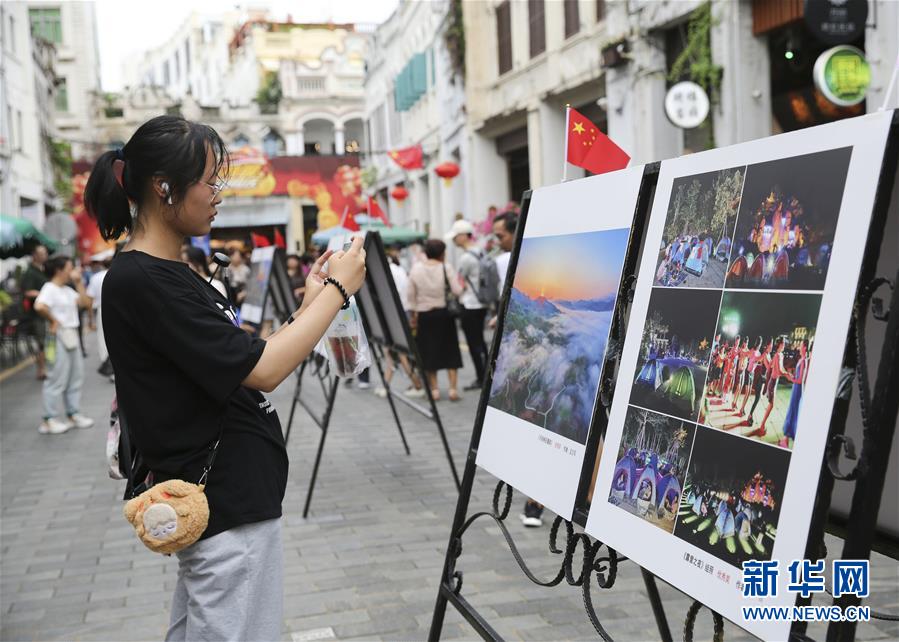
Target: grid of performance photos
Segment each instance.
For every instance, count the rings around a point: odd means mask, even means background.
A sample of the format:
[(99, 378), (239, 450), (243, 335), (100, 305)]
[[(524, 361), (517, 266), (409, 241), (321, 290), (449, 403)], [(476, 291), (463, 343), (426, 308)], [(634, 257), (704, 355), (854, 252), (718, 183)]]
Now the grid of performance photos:
[(771, 559), (792, 448), (804, 436), (797, 433), (805, 383), (814, 362), (815, 334), (852, 148), (847, 147), (679, 178), (674, 181), (668, 207), (629, 405), (608, 501), (738, 568), (745, 559)]

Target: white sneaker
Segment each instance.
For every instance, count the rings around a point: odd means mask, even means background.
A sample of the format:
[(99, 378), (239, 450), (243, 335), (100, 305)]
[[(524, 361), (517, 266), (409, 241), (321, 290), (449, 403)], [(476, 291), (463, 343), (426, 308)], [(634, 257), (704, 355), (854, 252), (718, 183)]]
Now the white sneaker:
[(356, 386), (357, 389), (362, 390), (366, 390), (370, 388), (371, 387), (370, 383), (361, 381), (357, 381)]
[(61, 434), (67, 432), (72, 426), (68, 423), (59, 420), (55, 418), (50, 418), (44, 420), (39, 426), (38, 430), (40, 434)]
[(77, 413), (69, 417), (69, 422), (71, 426), (77, 428), (84, 429), (92, 427), (95, 423), (93, 419), (84, 416)]
[(386, 398), (387, 394), (387, 390), (383, 387), (379, 387), (374, 390), (374, 394), (380, 398)]
[(404, 391), (404, 395), (409, 398), (425, 398), (425, 392), (423, 388), (419, 388), (417, 389), (413, 387), (409, 387), (408, 389)]

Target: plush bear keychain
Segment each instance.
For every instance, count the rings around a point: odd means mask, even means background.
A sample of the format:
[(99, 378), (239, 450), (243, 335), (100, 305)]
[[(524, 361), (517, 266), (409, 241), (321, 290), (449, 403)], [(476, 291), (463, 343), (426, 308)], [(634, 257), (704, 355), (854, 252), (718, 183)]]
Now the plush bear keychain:
[(197, 541), (208, 525), (209, 509), (203, 486), (176, 479), (172, 479), (155, 485), (138, 496), (128, 501), (124, 508), (124, 516), (133, 526), (139, 539), (152, 551), (164, 554), (176, 553)]

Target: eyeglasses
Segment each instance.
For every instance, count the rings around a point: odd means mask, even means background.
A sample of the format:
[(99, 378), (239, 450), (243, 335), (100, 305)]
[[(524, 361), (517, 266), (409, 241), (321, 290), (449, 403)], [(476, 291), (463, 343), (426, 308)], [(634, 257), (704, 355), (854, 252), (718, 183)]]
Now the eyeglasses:
[(215, 183), (205, 183), (212, 191), (212, 199), (214, 200), (222, 191), (226, 189), (228, 184), (226, 180), (221, 178), (217, 178)]

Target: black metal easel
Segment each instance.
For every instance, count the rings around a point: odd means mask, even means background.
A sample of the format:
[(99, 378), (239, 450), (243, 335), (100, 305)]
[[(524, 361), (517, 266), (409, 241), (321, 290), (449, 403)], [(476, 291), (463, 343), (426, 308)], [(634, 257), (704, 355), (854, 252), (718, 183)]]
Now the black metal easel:
[[(313, 352), (301, 365), (296, 374), (296, 382), (291, 405), (291, 409), (284, 438), (286, 444), (290, 435), (297, 405), (302, 407), (321, 431), (319, 442), (304, 505), (303, 518), (307, 517), (309, 511), (324, 448), (339, 387), (340, 378), (331, 372), (327, 359)], [(304, 377), (312, 379), (319, 387), (325, 402), (324, 411), (320, 416), (313, 405), (303, 397), (303, 389)], [(396, 410), (391, 399), (390, 404), (406, 455), (410, 454), (408, 444)], [(373, 358), (380, 372), (381, 368), (378, 356), (373, 353)]]
[[(377, 231), (369, 231), (366, 236), (365, 244), (367, 271), (366, 281), (356, 296), (360, 304), (359, 309), (370, 345), (376, 357), (375, 362), (395, 418), (399, 422), (394, 400), (399, 401), (435, 423), (457, 489), (461, 489), (460, 481), (441, 418), (426, 377), (411, 329), (390, 271), (382, 239)], [(403, 395), (394, 395), (380, 362), (388, 352), (405, 357), (422, 384), (429, 406), (424, 407)], [(389, 322), (388, 312), (393, 321)]]
[[(380, 297), (374, 296), (373, 271), (369, 268), (364, 286), (355, 296), (359, 304), (358, 309), (364, 325), (374, 365), (378, 372), (386, 392), (386, 396), (406, 454), (410, 451), (395, 402), (397, 399), (436, 423), (454, 481), (458, 489), (461, 485), (445, 432), (435, 401), (428, 386), (402, 306), (392, 278), (387, 278), (379, 287), (389, 287), (389, 291)], [(285, 433), (285, 443), (289, 439), (297, 405), (306, 410), (321, 432), (303, 511), (304, 519), (308, 515), (339, 386), (340, 378), (330, 371), (327, 360), (316, 354), (311, 354), (301, 365), (297, 372), (290, 413)], [(386, 379), (382, 362), (388, 350), (406, 357), (421, 379), (430, 408), (423, 407), (402, 395), (394, 395)], [(366, 262), (379, 261), (382, 266), (381, 274), (390, 275), (382, 242), (377, 232), (369, 232), (366, 237), (365, 248), (367, 256)], [(405, 333), (405, 342), (394, 340), (389, 330), (384, 309), (388, 305), (395, 305)], [(324, 411), (319, 415), (316, 409), (303, 395), (304, 378), (311, 379), (318, 384), (325, 406)]]

